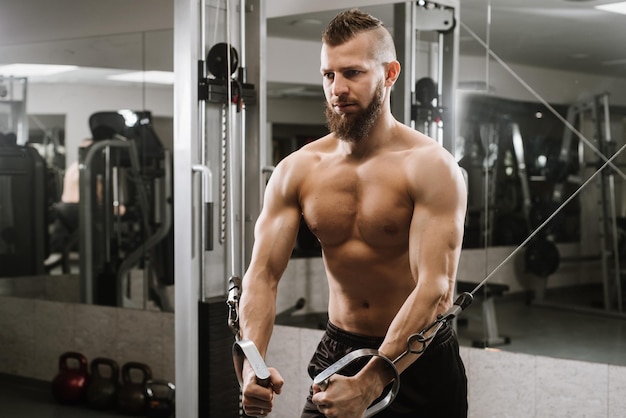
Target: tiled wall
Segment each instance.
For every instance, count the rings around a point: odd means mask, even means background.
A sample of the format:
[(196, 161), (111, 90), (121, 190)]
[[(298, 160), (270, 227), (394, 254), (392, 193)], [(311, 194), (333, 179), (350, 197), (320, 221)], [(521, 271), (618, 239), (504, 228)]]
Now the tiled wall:
[(115, 360), (121, 368), (125, 362), (134, 361), (145, 363), (151, 368), (153, 377), (174, 382), (174, 314), (158, 312), (58, 302), (10, 297), (0, 297), (0, 373), (15, 375), (47, 381), (51, 381), (57, 373), (59, 356), (65, 351), (76, 351), (86, 356), (88, 361), (96, 357), (106, 357)]
[[(100, 356), (112, 358), (122, 365), (126, 361), (139, 361), (149, 364), (155, 377), (174, 381), (174, 314), (7, 297), (0, 297), (0, 373), (15, 375), (50, 381), (58, 372), (58, 358), (64, 351), (79, 351), (91, 359)], [(470, 418), (533, 417), (544, 418), (575, 417), (621, 418), (626, 416), (626, 367), (608, 365), (462, 347), (461, 353), (466, 365), (469, 381)], [(308, 390), (310, 380), (306, 373), (306, 366), (323, 331), (276, 326), (267, 357), (268, 365), (278, 368), (286, 381), (283, 393), (277, 399), (275, 409), (271, 416), (275, 418), (289, 418), (298, 416)]]

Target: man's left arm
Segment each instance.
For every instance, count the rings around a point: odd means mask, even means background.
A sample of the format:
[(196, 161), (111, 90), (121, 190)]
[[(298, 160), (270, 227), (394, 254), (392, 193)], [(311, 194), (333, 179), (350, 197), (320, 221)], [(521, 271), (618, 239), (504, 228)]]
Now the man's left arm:
[[(432, 168), (433, 172), (428, 177), (429, 185), (414, 191), (416, 198), (409, 234), (409, 258), (412, 274), (416, 282), (416, 286), (398, 312), (391, 324), (379, 351), (392, 360), (406, 351), (408, 337), (424, 329), (435, 321), (438, 315), (446, 311), (452, 305), (455, 280), (462, 243), (467, 199), (466, 187), (460, 169), (452, 158), (444, 158), (444, 164)], [(394, 377), (385, 362), (375, 360), (362, 370), (361, 374), (378, 374), (383, 377), (382, 388)], [(395, 364), (400, 373), (410, 366), (420, 355), (416, 354), (407, 354)], [(375, 377), (372, 383), (377, 383)]]

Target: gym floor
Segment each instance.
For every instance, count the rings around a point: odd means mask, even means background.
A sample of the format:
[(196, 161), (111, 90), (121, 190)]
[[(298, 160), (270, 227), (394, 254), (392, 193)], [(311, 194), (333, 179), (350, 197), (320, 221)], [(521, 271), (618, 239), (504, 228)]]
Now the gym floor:
[[(599, 289), (584, 288), (574, 292), (561, 292), (556, 295), (547, 295), (542, 305), (531, 303), (521, 297), (504, 297), (496, 300), (495, 307), (499, 336), (510, 338), (510, 343), (493, 347), (506, 351), (620, 365), (626, 366), (626, 316), (609, 316), (597, 314), (583, 313), (582, 310), (592, 307), (593, 302), (600, 296)], [(0, 403), (4, 416), (15, 418), (108, 418), (121, 416), (116, 411), (102, 412), (79, 406), (64, 406), (57, 403), (52, 399), (49, 384), (8, 376), (0, 376)], [(458, 327), (459, 339), (462, 345), (471, 346), (484, 335), (481, 317), (480, 297), (460, 316), (465, 320)], [(575, 309), (566, 309), (562, 307), (575, 307)]]
[(103, 412), (94, 410), (79, 406), (69, 406), (61, 405), (54, 401), (51, 394), (50, 385), (43, 382), (34, 382), (30, 380), (17, 378), (12, 376), (4, 376), (0, 375), (0, 403), (3, 411), (2, 416), (14, 418), (104, 418), (119, 417), (120, 415), (113, 412)]

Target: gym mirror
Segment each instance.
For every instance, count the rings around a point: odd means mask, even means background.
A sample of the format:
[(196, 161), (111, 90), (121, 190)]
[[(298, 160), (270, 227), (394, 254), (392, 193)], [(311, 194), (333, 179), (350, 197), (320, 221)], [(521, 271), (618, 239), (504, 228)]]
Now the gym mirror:
[[(623, 292), (625, 284), (620, 270), (624, 252), (624, 174), (621, 168), (626, 156), (616, 155), (612, 169), (593, 174), (624, 146), (626, 103), (626, 58), (611, 40), (624, 38), (624, 16), (596, 8), (598, 1), (463, 0), (457, 25), (459, 44), (455, 156), (468, 177), (469, 206), (459, 274), (459, 290), (476, 291), (476, 300), (457, 322), (462, 344), (614, 364), (624, 364), (622, 336), (625, 330)], [(324, 132), (321, 107), (324, 100), (317, 71), (320, 33), (336, 11), (268, 18), (268, 52), (275, 46), (306, 51), (313, 57), (287, 61), (268, 72), (268, 114), (273, 131), (273, 162)], [(309, 240), (304, 230), (293, 257), (313, 257), (300, 265), (313, 277), (304, 288), (286, 288), (287, 298), (277, 322), (316, 328), (324, 321), (323, 302), (317, 294), (325, 291), (314, 240)], [(441, 107), (437, 89), (441, 34), (418, 29), (416, 33), (417, 54), (413, 110), (428, 123), (415, 125), (417, 129), (430, 127)], [(361, 7), (394, 28), (394, 4)], [(476, 284), (488, 277), (488, 285), (476, 290)], [(432, 7), (431, 2), (418, 1), (417, 7)], [(281, 62), (279, 55), (267, 62)], [(404, 72), (412, 67), (403, 62)], [(580, 335), (593, 336), (582, 341)]]
[[(171, 182), (171, 157), (173, 130), (173, 30), (169, 29), (128, 32), (120, 28), (120, 34), (71, 38), (63, 38), (64, 30), (52, 30), (58, 40), (42, 29), (44, 40), (11, 34), (2, 37), (0, 71), (0, 130), (2, 134), (0, 188), (4, 200), (0, 220), (1, 294), (76, 302), (82, 301), (144, 309), (173, 310), (173, 264)], [(123, 295), (115, 295), (115, 282), (122, 280), (124, 285)], [(96, 283), (92, 289), (84, 289), (85, 280)], [(88, 256), (79, 255), (79, 248), (88, 248)], [(149, 25), (132, 25), (133, 30)], [(40, 266), (42, 251), (46, 261)], [(16, 170), (29, 175), (15, 175)], [(124, 301), (117, 305), (118, 296)]]

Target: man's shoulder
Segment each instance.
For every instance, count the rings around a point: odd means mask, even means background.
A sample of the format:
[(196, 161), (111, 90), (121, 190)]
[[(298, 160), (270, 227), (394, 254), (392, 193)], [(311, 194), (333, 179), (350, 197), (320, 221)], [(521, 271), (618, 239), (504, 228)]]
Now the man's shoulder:
[(299, 182), (303, 180), (306, 175), (322, 157), (328, 148), (328, 140), (326, 136), (309, 143), (285, 156), (276, 166), (275, 173), (279, 173), (280, 177), (288, 177), (290, 182)]
[(281, 162), (281, 164), (295, 163), (302, 164), (315, 161), (319, 159), (321, 154), (328, 152), (331, 146), (332, 139), (330, 134), (326, 136), (312, 141), (311, 141), (300, 148), (287, 155)]
[(455, 159), (450, 152), (434, 139), (418, 131), (408, 127), (404, 134), (406, 137), (408, 146), (407, 149), (413, 158), (424, 159), (433, 162), (442, 162), (449, 163)]

